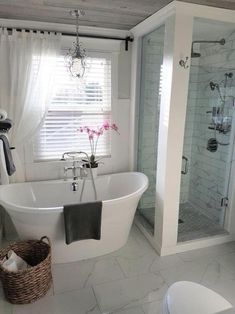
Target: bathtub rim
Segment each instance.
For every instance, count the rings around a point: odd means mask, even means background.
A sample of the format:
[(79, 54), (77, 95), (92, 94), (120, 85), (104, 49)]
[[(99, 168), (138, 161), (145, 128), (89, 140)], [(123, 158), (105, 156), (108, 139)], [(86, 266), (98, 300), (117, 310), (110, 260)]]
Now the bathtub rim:
[[(51, 207), (33, 207), (17, 205), (17, 204), (10, 202), (5, 202), (5, 201), (1, 199), (1, 190), (10, 186), (13, 185), (15, 186), (21, 184), (35, 184), (39, 183), (41, 184), (45, 184), (49, 182), (51, 183), (53, 182), (58, 184), (65, 181), (62, 179), (58, 179), (56, 180), (31, 181), (30, 181), (19, 183), (15, 183), (7, 185), (4, 185), (0, 186), (0, 205), (7, 211), (9, 211), (19, 213), (27, 213), (36, 214), (40, 213), (47, 214), (58, 213), (62, 213), (63, 211), (63, 206)], [(149, 181), (147, 176), (143, 173), (139, 172), (119, 172), (121, 173), (117, 173), (101, 175), (99, 176), (102, 177), (116, 175), (135, 174), (143, 178), (143, 185), (138, 189), (132, 193), (116, 198), (111, 199), (102, 201), (104, 205), (110, 203), (116, 202), (120, 202), (136, 196), (137, 195), (144, 193), (147, 189), (149, 185)], [(64, 182), (72, 182), (72, 180), (68, 180)]]

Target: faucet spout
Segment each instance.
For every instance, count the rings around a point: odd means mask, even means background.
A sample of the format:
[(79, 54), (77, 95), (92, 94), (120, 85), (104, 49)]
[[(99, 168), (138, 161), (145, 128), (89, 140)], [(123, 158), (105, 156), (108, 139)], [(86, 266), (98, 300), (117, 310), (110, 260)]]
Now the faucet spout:
[(76, 182), (72, 182), (72, 191), (75, 192), (78, 190), (78, 183)]

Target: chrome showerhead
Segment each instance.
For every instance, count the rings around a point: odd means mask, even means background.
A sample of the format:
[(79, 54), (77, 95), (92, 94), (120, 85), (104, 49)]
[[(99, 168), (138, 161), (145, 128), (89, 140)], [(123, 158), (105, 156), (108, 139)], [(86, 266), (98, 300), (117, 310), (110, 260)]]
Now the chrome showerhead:
[(226, 41), (223, 37), (222, 39), (217, 41), (197, 40), (192, 42), (191, 52), (191, 56), (192, 58), (196, 58), (201, 57), (201, 54), (197, 52), (194, 51), (194, 44), (204, 44), (202, 43), (216, 44), (225, 45)]
[(226, 41), (224, 38), (220, 40), (219, 43), (221, 45), (225, 45)]

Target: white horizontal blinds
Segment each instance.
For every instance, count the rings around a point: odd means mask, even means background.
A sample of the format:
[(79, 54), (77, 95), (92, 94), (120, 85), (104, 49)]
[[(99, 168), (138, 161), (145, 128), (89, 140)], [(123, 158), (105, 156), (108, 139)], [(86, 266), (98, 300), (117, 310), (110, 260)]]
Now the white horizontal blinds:
[[(77, 131), (77, 128), (87, 126), (93, 128), (100, 126), (107, 121), (111, 122), (111, 58), (103, 57), (88, 58), (86, 70), (83, 79), (72, 78), (65, 66), (64, 57), (62, 56), (58, 58), (57, 65), (54, 94), (43, 126), (39, 132), (34, 143), (34, 160), (40, 160), (59, 159), (64, 152), (73, 150), (77, 151), (81, 150), (90, 154), (90, 148), (88, 135)], [(110, 155), (111, 151), (110, 142), (110, 133), (108, 131), (100, 137), (96, 156), (105, 156)]]

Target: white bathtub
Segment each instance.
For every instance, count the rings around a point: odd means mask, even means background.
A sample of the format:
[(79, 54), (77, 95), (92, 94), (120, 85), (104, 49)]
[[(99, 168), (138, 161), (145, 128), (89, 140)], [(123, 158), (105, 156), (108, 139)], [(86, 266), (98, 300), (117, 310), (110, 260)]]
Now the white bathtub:
[[(63, 180), (51, 181), (33, 182), (13, 184), (0, 186), (0, 202), (9, 214), (21, 239), (30, 239), (39, 238), (45, 235), (49, 236), (52, 242), (53, 263), (62, 263), (76, 261), (90, 258), (106, 254), (121, 248), (127, 241), (130, 230), (138, 203), (142, 195), (148, 186), (148, 179), (144, 174), (135, 172), (108, 175), (98, 176), (95, 180), (97, 191), (98, 199), (103, 201), (101, 235), (101, 240), (86, 240), (75, 242), (69, 245), (65, 245), (65, 239), (63, 213), (63, 205), (78, 203), (80, 197), (82, 182), (78, 180), (79, 186), (78, 191), (73, 192), (71, 188), (71, 181), (61, 181)], [(84, 191), (83, 202), (95, 200), (90, 180), (87, 180)]]

